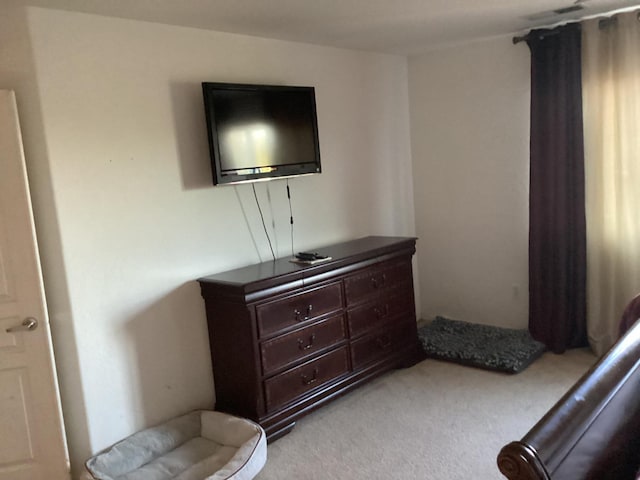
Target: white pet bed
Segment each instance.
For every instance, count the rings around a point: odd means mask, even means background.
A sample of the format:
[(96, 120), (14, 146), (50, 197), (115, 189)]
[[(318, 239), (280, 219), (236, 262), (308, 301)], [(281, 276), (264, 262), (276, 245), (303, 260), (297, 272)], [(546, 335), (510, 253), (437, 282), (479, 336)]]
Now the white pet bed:
[(196, 411), (173, 419), (161, 425), (135, 433), (87, 461), (88, 478), (98, 480), (250, 480), (262, 469), (266, 461), (266, 436), (262, 428), (254, 422), (215, 411)]

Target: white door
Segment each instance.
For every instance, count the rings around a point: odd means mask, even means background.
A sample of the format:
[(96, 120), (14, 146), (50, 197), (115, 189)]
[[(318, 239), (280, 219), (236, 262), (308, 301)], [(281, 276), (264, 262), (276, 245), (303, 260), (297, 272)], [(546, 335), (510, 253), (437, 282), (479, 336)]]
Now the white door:
[(0, 480), (56, 480), (69, 478), (69, 465), (47, 314), (22, 146), (15, 96), (12, 91), (0, 90)]

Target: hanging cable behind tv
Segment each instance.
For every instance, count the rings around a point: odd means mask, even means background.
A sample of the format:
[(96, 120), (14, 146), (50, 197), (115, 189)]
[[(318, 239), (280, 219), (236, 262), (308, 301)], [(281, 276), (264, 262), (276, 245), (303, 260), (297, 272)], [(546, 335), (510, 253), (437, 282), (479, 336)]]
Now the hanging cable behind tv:
[(252, 183), (252, 187), (254, 196), (256, 203), (261, 219), (263, 227), (270, 249), (273, 260), (275, 263), (276, 257), (273, 248), (271, 240), (267, 230), (265, 222), (264, 217), (258, 198), (255, 187), (255, 183)]
[(290, 195), (289, 178), (286, 181), (286, 189), (289, 207), (290, 219), (290, 225), (291, 247), (291, 256), (294, 257), (294, 222), (292, 210), (291, 193)]
[(290, 220), (291, 246), (291, 255), (292, 257), (290, 261), (294, 263), (310, 265), (327, 261), (333, 258), (314, 252), (299, 252), (295, 255), (294, 240), (294, 222), (292, 208), (291, 193), (289, 183), (289, 178), (286, 181), (286, 189), (289, 206)]

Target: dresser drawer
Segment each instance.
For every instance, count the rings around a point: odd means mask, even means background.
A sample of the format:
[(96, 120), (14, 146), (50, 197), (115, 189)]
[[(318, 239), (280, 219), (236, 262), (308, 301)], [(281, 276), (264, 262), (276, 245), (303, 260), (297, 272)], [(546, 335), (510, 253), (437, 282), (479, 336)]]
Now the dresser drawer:
[(416, 340), (415, 331), (416, 326), (404, 321), (402, 324), (386, 329), (381, 329), (352, 343), (351, 346), (351, 356), (353, 369), (355, 370), (384, 357), (388, 357), (410, 345), (415, 344)]
[(346, 339), (344, 319), (342, 315), (327, 319), (304, 328), (272, 339), (262, 343), (260, 347), (263, 372), (266, 375), (292, 362), (300, 360), (340, 342)]
[(414, 317), (415, 312), (415, 308), (413, 292), (411, 285), (407, 285), (396, 291), (390, 294), (383, 295), (371, 302), (356, 307), (348, 311), (347, 315), (349, 332), (351, 338), (357, 337), (367, 332), (380, 327), (390, 322), (392, 323), (396, 317), (403, 316), (409, 316)]
[(406, 283), (411, 281), (411, 264), (409, 260), (395, 260), (372, 267), (346, 278), (345, 281), (345, 292), (347, 305), (352, 305), (379, 294), (386, 289), (395, 287), (399, 284)]
[(339, 282), (328, 285), (257, 306), (256, 310), (258, 330), (261, 338), (288, 328), (310, 321), (323, 315), (341, 309), (343, 304), (342, 290)]
[(314, 360), (285, 372), (265, 381), (265, 395), (267, 410), (272, 411), (294, 399), (336, 378), (349, 372), (348, 350), (346, 346), (321, 356)]

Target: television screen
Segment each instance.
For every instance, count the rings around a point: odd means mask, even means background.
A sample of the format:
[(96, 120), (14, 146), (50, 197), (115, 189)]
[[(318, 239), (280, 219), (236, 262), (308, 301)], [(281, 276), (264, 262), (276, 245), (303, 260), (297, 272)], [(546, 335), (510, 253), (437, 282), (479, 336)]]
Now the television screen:
[(202, 83), (214, 184), (230, 184), (321, 172), (314, 87), (233, 84), (206, 82)]

